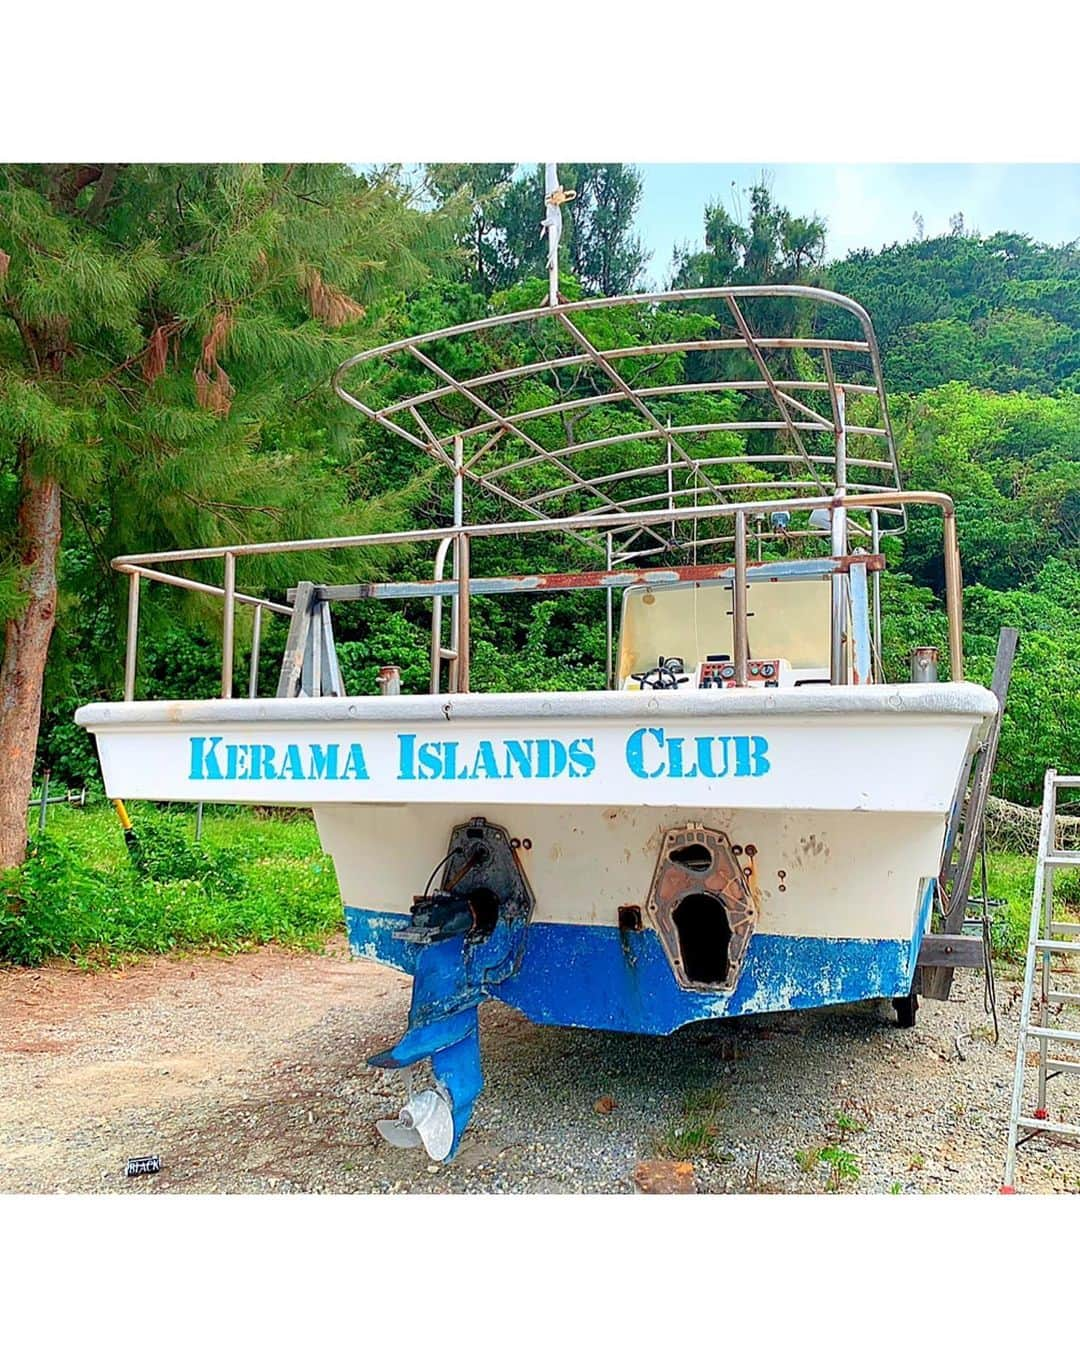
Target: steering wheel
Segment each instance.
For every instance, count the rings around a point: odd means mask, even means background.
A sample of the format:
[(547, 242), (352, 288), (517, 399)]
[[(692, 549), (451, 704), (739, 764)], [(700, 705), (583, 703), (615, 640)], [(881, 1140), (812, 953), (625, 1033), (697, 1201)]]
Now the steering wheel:
[(661, 690), (678, 688), (679, 684), (688, 682), (689, 678), (685, 673), (682, 660), (676, 656), (665, 660), (661, 655), (656, 666), (644, 672), (631, 673), (633, 679), (638, 681), (642, 689), (652, 689)]

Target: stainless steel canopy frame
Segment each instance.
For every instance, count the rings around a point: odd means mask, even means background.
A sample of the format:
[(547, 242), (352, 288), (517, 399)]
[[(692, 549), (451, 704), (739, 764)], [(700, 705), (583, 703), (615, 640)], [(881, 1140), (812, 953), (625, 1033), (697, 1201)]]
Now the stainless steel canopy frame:
[[(807, 285), (710, 288), (566, 301), (467, 323), (375, 347), (342, 363), (331, 383), (340, 397), (394, 437), (424, 451), (454, 473), (455, 446), (461, 443), (461, 477), (507, 504), (519, 517), (557, 521), (568, 516), (626, 516), (610, 533), (613, 565), (650, 554), (683, 552), (689, 562), (712, 545), (733, 545), (733, 533), (679, 536), (635, 518), (636, 512), (760, 501), (763, 509), (783, 507), (783, 499), (845, 495), (847, 529), (870, 540), (902, 529), (906, 521), (903, 502), (859, 510), (859, 497), (899, 491), (900, 485), (876, 338), (867, 311), (844, 296)], [(797, 336), (771, 334), (759, 321), (779, 305), (798, 312)], [(762, 516), (754, 537), (822, 535), (822, 528), (794, 519), (781, 529)], [(601, 532), (575, 529), (580, 536), (606, 553)]]

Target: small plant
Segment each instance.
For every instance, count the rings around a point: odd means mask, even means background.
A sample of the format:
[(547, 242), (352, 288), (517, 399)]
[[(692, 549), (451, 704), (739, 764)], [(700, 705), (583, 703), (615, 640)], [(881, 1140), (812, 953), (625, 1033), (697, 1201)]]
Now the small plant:
[(687, 1116), (712, 1115), (723, 1109), (725, 1102), (722, 1090), (717, 1086), (711, 1086), (694, 1089), (689, 1091), (684, 1098), (682, 1106), (683, 1114)]
[(922, 1169), (925, 1165), (926, 1161), (925, 1157), (920, 1153), (915, 1153), (912, 1157), (909, 1166), (909, 1171), (914, 1171)]
[(826, 1191), (840, 1191), (846, 1182), (855, 1181), (861, 1174), (857, 1155), (846, 1146), (850, 1136), (866, 1131), (870, 1115), (869, 1109), (851, 1100), (845, 1100), (825, 1127), (825, 1141), (821, 1145), (816, 1143), (795, 1153), (795, 1159), (801, 1171), (807, 1174), (816, 1174), (822, 1165), (827, 1167)]
[(755, 1155), (754, 1162), (748, 1170), (744, 1186), (747, 1193), (756, 1193), (775, 1190), (761, 1178), (761, 1163), (762, 1155), (759, 1149)]
[(821, 1151), (820, 1160), (829, 1166), (829, 1176), (825, 1188), (830, 1191), (840, 1191), (846, 1182), (857, 1180), (861, 1174), (856, 1154), (837, 1145), (829, 1145)]
[(902, 1194), (903, 1189), (902, 1184), (898, 1181), (894, 1181), (889, 1188), (889, 1194), (894, 1195)]
[(720, 1124), (717, 1117), (724, 1104), (722, 1091), (716, 1086), (705, 1086), (688, 1091), (682, 1102), (680, 1119), (665, 1130), (655, 1140), (656, 1151), (660, 1156), (682, 1161), (697, 1160), (725, 1163), (731, 1162), (734, 1156), (719, 1148)]
[(834, 1118), (832, 1125), (837, 1138), (837, 1143), (843, 1144), (849, 1135), (863, 1132), (866, 1128), (866, 1124), (854, 1118), (841, 1109)]
[(691, 1120), (678, 1123), (668, 1128), (656, 1138), (655, 1145), (657, 1155), (679, 1161), (704, 1160), (715, 1162), (730, 1162), (734, 1156), (718, 1148), (717, 1139), (719, 1132), (716, 1123), (709, 1121)]

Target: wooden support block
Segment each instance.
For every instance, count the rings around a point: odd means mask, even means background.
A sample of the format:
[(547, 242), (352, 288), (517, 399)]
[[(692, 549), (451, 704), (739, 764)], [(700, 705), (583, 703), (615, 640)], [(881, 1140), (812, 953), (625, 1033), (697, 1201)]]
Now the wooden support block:
[[(985, 953), (982, 937), (978, 935), (931, 933), (924, 937), (918, 954), (917, 965), (923, 968), (963, 968), (982, 969), (985, 964)], [(924, 986), (924, 993), (934, 998)]]

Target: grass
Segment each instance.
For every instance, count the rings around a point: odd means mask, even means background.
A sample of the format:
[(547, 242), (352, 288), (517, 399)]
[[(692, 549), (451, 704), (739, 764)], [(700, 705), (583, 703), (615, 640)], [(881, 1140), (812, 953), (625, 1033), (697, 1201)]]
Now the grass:
[(149, 804), (131, 804), (138, 848), (129, 855), (117, 817), (110, 806), (53, 809), (44, 837), (33, 836), (26, 864), (0, 878), (0, 961), (32, 965), (57, 957), (99, 965), (135, 954), (187, 949), (237, 951), (266, 941), (317, 949), (342, 924), (341, 907), (332, 861), (321, 852), (313, 822), (307, 813), (269, 813), (237, 808), (206, 808), (202, 841), (194, 842), (194, 809), (159, 809)]
[(679, 1117), (655, 1137), (654, 1148), (659, 1156), (681, 1161), (693, 1161), (702, 1160), (721, 1163), (731, 1162), (734, 1156), (720, 1148), (720, 1113), (725, 1105), (722, 1092), (718, 1087), (707, 1086), (690, 1090), (683, 1100)]
[[(1025, 954), (1031, 909), (1035, 867), (1034, 857), (1002, 853), (988, 854), (988, 884), (991, 897), (1003, 901), (1002, 905), (992, 911), (993, 921), (992, 929), (995, 952), (1012, 960), (1022, 960)], [(980, 885), (978, 866), (972, 888), (978, 889)]]
[[(988, 856), (988, 884), (991, 897), (1004, 903), (992, 911), (994, 949), (997, 954), (1011, 961), (1023, 961), (1026, 950), (1031, 911), (1035, 868), (1034, 856), (994, 853)], [(1055, 880), (1055, 909), (1073, 911), (1080, 909), (1080, 869), (1059, 870)], [(972, 890), (978, 890), (980, 883), (978, 868)]]

